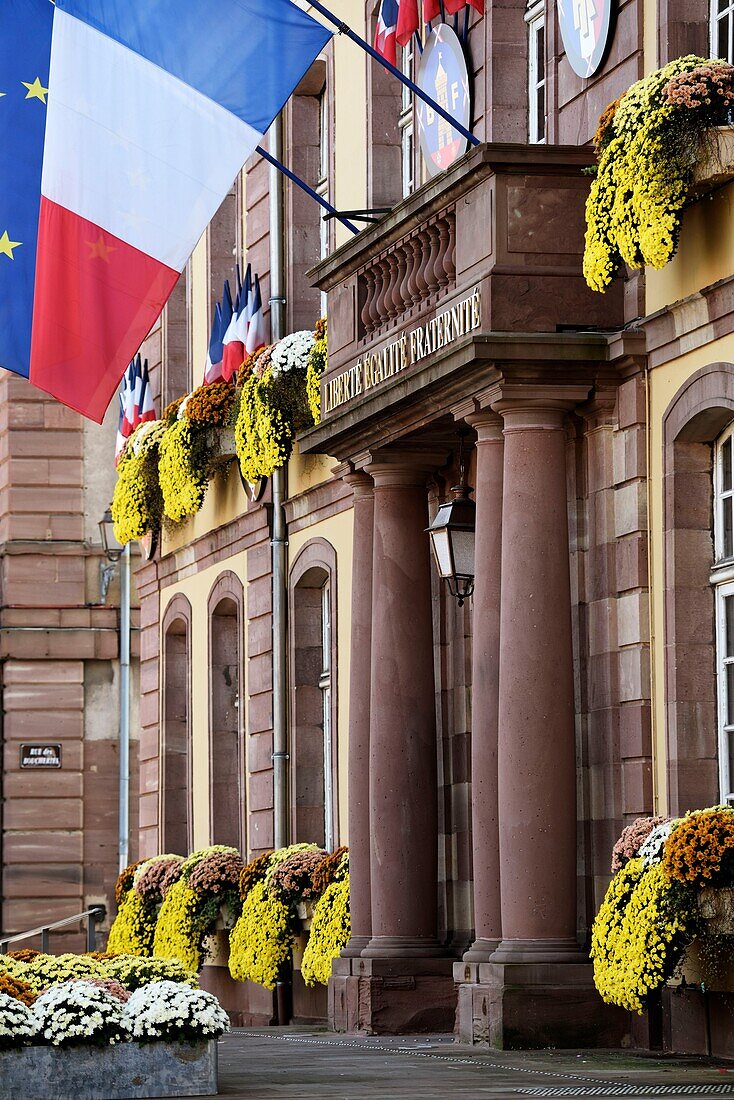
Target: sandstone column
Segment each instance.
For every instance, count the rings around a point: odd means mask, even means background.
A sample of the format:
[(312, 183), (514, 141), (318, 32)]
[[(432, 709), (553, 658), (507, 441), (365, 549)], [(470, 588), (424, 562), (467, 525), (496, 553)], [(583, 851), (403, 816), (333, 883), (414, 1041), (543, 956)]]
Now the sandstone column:
[(472, 704), (471, 757), (473, 878), (475, 941), (464, 955), (464, 962), (486, 962), (499, 944), (501, 936), (501, 911), (497, 768), (502, 520), (504, 442), (501, 417), (488, 409), (465, 418), (476, 429), (476, 529), (475, 588), (473, 597)]
[(370, 760), (370, 691), (371, 669), (373, 533), (374, 503), (372, 478), (362, 473), (354, 473), (343, 478), (352, 487), (354, 502), (351, 658), (350, 663), (349, 740), (348, 756), (351, 938), (341, 957), (357, 957), (370, 940), (371, 930), (370, 869), (370, 803), (369, 790)]
[(371, 464), (367, 469), (374, 480), (374, 555), (373, 559), (370, 766), (372, 938), (361, 958), (413, 958), (440, 954), (437, 938), (437, 759), (432, 627), (430, 557), (426, 481), (430, 468), (425, 458), (396, 452)]
[(583, 958), (576, 941), (576, 790), (574, 696), (564, 414), (586, 396), (586, 390), (575, 393), (549, 387), (534, 396), (505, 398), (494, 405), (505, 420), (498, 765), (502, 899), (502, 942), (492, 958), (492, 963), (577, 961)]

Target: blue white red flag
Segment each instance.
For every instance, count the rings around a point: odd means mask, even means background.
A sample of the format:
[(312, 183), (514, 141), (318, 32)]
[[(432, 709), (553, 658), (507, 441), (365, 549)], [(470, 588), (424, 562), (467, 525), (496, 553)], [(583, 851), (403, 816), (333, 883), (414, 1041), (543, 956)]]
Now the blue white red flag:
[(211, 329), (207, 358), (204, 374), (204, 382), (209, 383), (220, 380), (222, 376), (223, 347), (222, 340), (222, 317), (221, 304), (217, 302)]
[(247, 335), (250, 319), (250, 313), (252, 294), (252, 276), (251, 265), (248, 264), (245, 275), (244, 283), (241, 287), (239, 293), (239, 308), (237, 317), (236, 332), (236, 338), (242, 344), (243, 354), (243, 359), (246, 351)]
[(224, 381), (229, 381), (243, 363), (244, 357), (244, 345), (238, 335), (238, 325), (239, 317), (242, 307), (242, 287), (238, 291), (232, 311), (231, 319), (223, 339), (224, 350), (223, 354), (222, 377)]
[(382, 0), (375, 33), (374, 47), (381, 56), (394, 65), (397, 59), (396, 42), (396, 36), (399, 11), (398, 0)]
[(265, 323), (259, 278), (257, 273), (254, 278), (254, 288), (251, 301), (250, 312), (246, 343), (246, 351), (248, 355), (252, 355), (266, 344), (266, 334)]
[(199, 237), (217, 210), (239, 170), (332, 34), (291, 0), (219, 0), (215, 12), (206, 0), (1, 0), (0, 21), (0, 363), (89, 417), (100, 422), (125, 368), (157, 318)]
[(156, 420), (156, 415), (149, 376), (148, 360), (143, 363), (139, 355), (130, 363), (123, 377), (119, 395), (119, 416), (115, 455), (115, 464), (117, 465), (125, 444), (140, 423)]

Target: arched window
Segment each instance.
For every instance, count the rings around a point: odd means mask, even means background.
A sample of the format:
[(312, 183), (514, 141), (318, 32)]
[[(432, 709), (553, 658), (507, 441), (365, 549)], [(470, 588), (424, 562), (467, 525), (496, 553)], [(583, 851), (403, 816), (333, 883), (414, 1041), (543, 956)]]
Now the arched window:
[(246, 767), (244, 757), (243, 716), (244, 710), (242, 697), (243, 677), (242, 657), (243, 603), (242, 584), (235, 574), (227, 572), (218, 579), (209, 597), (209, 714), (211, 843), (235, 846), (243, 853), (246, 849), (245, 807), (246, 803)]
[(715, 446), (714, 465), (714, 567), (712, 573), (715, 595), (716, 617), (717, 681), (720, 793), (722, 801), (734, 802), (734, 422), (718, 438)]
[(161, 811), (163, 851), (187, 854), (192, 846), (190, 697), (191, 607), (184, 597), (176, 595), (168, 606), (163, 622), (162, 774)]
[(316, 539), (306, 545), (298, 556), (291, 571), (290, 594), (290, 654), (292, 671), (291, 736), (292, 836), (294, 841), (312, 841), (332, 850), (338, 843), (336, 630), (336, 557), (333, 547), (323, 539)]

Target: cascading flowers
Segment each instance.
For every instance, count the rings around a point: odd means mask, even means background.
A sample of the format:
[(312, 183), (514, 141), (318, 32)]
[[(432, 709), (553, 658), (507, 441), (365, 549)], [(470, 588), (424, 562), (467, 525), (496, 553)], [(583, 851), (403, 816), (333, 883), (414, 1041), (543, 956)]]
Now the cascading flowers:
[(161, 439), (159, 450), (159, 475), (165, 516), (176, 524), (188, 516), (196, 514), (202, 506), (208, 485), (211, 444), (208, 434), (197, 430), (193, 423), (184, 416), (167, 429)]
[(321, 422), (321, 379), (327, 367), (328, 357), (328, 335), (327, 322), (325, 318), (317, 321), (314, 336), (314, 343), (309, 356), (306, 371), (306, 388), (309, 407), (315, 426)]
[(113, 495), (111, 510), (116, 538), (123, 544), (142, 538), (149, 532), (157, 530), (160, 526), (163, 514), (163, 498), (159, 481), (159, 459), (160, 445), (166, 430), (166, 423), (162, 421), (142, 423), (129, 439), (118, 464), (118, 476)]
[(591, 955), (594, 963), (594, 982), (604, 1001), (640, 1013), (644, 1011), (649, 995), (660, 987), (672, 974), (690, 938), (695, 914), (695, 900), (691, 892), (670, 881), (660, 863), (646, 870), (640, 859), (633, 859), (623, 868), (612, 882), (593, 926)]
[(595, 139), (600, 163), (586, 204), (586, 244), (583, 267), (586, 280), (591, 288), (603, 293), (622, 265), (664, 267), (677, 250), (682, 210), (688, 199), (703, 136), (713, 126), (725, 122), (733, 101), (732, 78), (734, 70), (723, 62), (689, 55), (675, 60), (636, 83), (603, 113)]
[(153, 953), (155, 957), (178, 959), (190, 972), (199, 972), (203, 962), (202, 945), (207, 933), (217, 919), (224, 899), (234, 905), (239, 903), (238, 885), (243, 863), (236, 849), (218, 845), (196, 851), (180, 864), (180, 877), (167, 891), (161, 907), (155, 929)]
[(320, 868), (314, 877), (314, 889), (320, 889), (323, 883), (329, 881), (314, 910), (309, 939), (305, 949), (301, 966), (302, 975), (306, 985), (327, 984), (331, 973), (333, 959), (337, 957), (349, 941), (351, 930), (349, 900), (349, 858), (347, 849), (342, 848), (323, 860)]

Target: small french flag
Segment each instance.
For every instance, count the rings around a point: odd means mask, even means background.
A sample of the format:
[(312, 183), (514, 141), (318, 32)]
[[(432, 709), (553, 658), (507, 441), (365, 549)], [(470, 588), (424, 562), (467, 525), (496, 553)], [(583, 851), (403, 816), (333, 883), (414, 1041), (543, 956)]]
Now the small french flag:
[(221, 304), (217, 302), (211, 330), (204, 376), (204, 382), (209, 383), (220, 380), (223, 356), (222, 331), (222, 317)]
[(256, 273), (254, 283), (246, 343), (247, 355), (251, 355), (266, 345), (265, 323), (259, 278)]

